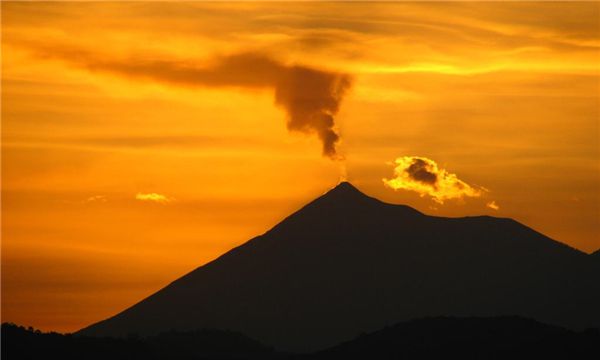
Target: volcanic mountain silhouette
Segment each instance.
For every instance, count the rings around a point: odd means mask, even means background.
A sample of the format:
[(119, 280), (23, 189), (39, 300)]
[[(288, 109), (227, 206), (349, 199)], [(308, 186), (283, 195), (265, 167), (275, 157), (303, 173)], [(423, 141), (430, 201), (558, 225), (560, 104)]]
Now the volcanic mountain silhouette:
[(80, 330), (80, 334), (99, 336), (149, 335), (168, 330), (227, 329), (240, 332), (279, 349), (294, 351), (310, 351), (322, 349), (352, 338), (362, 332), (369, 332), (400, 321), (429, 316), (486, 316), (517, 315), (576, 329), (600, 325), (600, 286), (598, 266), (591, 256), (549, 238), (511, 219), (484, 216), (453, 218), (427, 216), (407, 206), (387, 204), (365, 195), (347, 182), (343, 182), (287, 218), (270, 230), (182, 277), (161, 290), (115, 316)]

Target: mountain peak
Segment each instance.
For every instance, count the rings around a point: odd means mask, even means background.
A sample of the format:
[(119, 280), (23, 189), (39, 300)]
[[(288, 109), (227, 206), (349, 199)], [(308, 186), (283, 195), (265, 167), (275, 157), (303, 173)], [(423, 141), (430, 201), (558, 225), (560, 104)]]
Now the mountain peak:
[(370, 202), (375, 202), (380, 203), (380, 201), (365, 194), (349, 182), (345, 181), (342, 181), (333, 188), (327, 192), (316, 201), (321, 200), (331, 201), (340, 204), (347, 204), (357, 202), (361, 203)]
[(331, 219), (336, 217), (340, 217), (347, 221), (346, 215), (350, 212), (359, 213), (364, 215), (365, 212), (373, 212), (372, 215), (394, 208), (403, 214), (408, 216), (423, 215), (423, 214), (409, 206), (403, 205), (390, 204), (368, 195), (364, 193), (348, 181), (342, 181), (321, 196), (310, 203), (299, 211), (316, 209), (319, 213), (324, 211), (330, 215), (326, 218)]
[(349, 182), (347, 181), (341, 181), (333, 188), (328, 192), (332, 192), (351, 193), (357, 193), (363, 195), (364, 195), (362, 192)]

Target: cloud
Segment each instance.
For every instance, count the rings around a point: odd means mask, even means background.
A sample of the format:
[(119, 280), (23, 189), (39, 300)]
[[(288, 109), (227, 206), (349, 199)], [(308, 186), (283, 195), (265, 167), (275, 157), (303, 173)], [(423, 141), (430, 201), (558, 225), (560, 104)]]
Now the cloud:
[(106, 196), (102, 195), (96, 195), (89, 197), (84, 201), (87, 202), (107, 202), (108, 200)]
[(145, 201), (155, 202), (163, 204), (173, 201), (173, 199), (161, 194), (155, 193), (137, 193), (135, 197), (136, 200)]
[(491, 209), (496, 211), (500, 209), (500, 208), (495, 201), (491, 201), (487, 203), (486, 206), (487, 207)]
[(7, 148), (11, 147), (15, 148), (27, 146), (32, 147), (40, 147), (79, 148), (108, 149), (112, 150), (121, 148), (126, 149), (165, 148), (225, 148), (229, 149), (238, 148), (245, 150), (249, 147), (264, 148), (272, 151), (281, 150), (276, 147), (276, 143), (248, 136), (230, 136), (226, 137), (220, 136), (194, 135), (137, 135), (133, 136), (121, 135), (95, 136), (91, 137), (83, 136), (51, 136), (19, 135), (15, 136), (7, 135), (3, 140), (2, 148)]
[(284, 109), (287, 114), (287, 128), (292, 131), (316, 135), (322, 141), (322, 155), (335, 159), (340, 159), (336, 147), (340, 138), (334, 118), (338, 112), (343, 98), (352, 85), (352, 78), (349, 74), (321, 70), (305, 66), (283, 63), (264, 54), (253, 52), (248, 52), (216, 57), (209, 61), (176, 61), (152, 59), (152, 57), (122, 59), (107, 57), (80, 49), (56, 44), (52, 46), (33, 45), (37, 55), (46, 58), (56, 58), (89, 71), (104, 71), (126, 77), (144, 79), (182, 86), (261, 88), (273, 88), (275, 97), (274, 103)]
[(436, 203), (443, 204), (445, 200), (453, 199), (460, 199), (464, 197), (480, 197), (486, 190), (483, 188), (476, 188), (471, 186), (458, 178), (456, 174), (450, 173), (446, 170), (438, 167), (435, 161), (424, 157), (408, 156), (400, 157), (395, 160), (394, 178), (390, 179), (382, 179), (385, 185), (395, 190), (401, 189), (416, 192), (422, 196), (429, 195)]

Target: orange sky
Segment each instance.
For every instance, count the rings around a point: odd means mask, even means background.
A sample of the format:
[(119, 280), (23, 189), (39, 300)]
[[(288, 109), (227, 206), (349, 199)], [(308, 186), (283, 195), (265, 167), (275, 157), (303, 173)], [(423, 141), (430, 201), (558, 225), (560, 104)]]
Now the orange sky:
[[(122, 310), (189, 271), (250, 238), (265, 231), (297, 208), (335, 185), (343, 173), (364, 192), (388, 202), (407, 204), (427, 214), (450, 216), (485, 214), (514, 218), (553, 238), (587, 252), (600, 248), (600, 22), (599, 3), (303, 3), (18, 3), (2, 2), (2, 319), (47, 330), (73, 331)], [(286, 129), (287, 108), (277, 103), (272, 84), (250, 87), (247, 83), (193, 84), (165, 80), (166, 68), (205, 69), (220, 58), (243, 53), (259, 54), (287, 69), (299, 64), (323, 73), (348, 74), (353, 83), (341, 102), (334, 129), (342, 136), (337, 148), (345, 161), (324, 158), (319, 137)], [(478, 196), (440, 201), (414, 191), (392, 189), (381, 180), (394, 177), (394, 160), (408, 155), (429, 159), (475, 189)], [(257, 69), (243, 66), (226, 71), (242, 78)]]

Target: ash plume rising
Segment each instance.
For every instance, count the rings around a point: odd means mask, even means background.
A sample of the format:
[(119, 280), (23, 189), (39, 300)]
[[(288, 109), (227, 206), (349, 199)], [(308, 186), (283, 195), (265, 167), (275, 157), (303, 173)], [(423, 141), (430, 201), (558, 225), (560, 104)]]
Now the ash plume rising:
[(249, 52), (225, 56), (218, 56), (207, 62), (187, 61), (153, 60), (134, 58), (120, 59), (112, 58), (70, 47), (46, 46), (35, 46), (35, 53), (40, 57), (60, 59), (72, 65), (92, 71), (109, 72), (123, 77), (138, 78), (181, 86), (188, 86), (258, 88), (273, 88), (275, 97), (275, 104), (284, 109), (287, 115), (287, 128), (291, 131), (315, 135), (322, 141), (322, 151), (323, 155), (336, 160), (342, 159), (337, 150), (337, 145), (340, 139), (334, 116), (338, 113), (342, 100), (352, 85), (352, 77), (347, 74), (322, 70), (300, 65), (289, 65), (261, 53)]
[(318, 135), (323, 145), (323, 155), (333, 158), (339, 158), (336, 147), (340, 137), (336, 130), (334, 117), (339, 110), (343, 97), (352, 84), (349, 76), (345, 74), (331, 73), (300, 66), (287, 67), (275, 88), (275, 102), (284, 108), (288, 114), (288, 129), (292, 131), (298, 131), (307, 133), (314, 132)]

